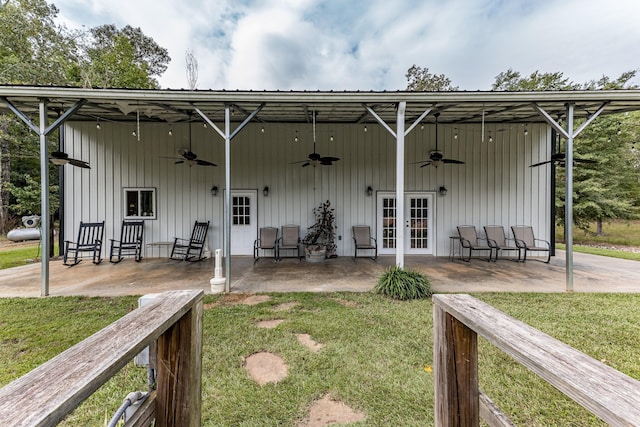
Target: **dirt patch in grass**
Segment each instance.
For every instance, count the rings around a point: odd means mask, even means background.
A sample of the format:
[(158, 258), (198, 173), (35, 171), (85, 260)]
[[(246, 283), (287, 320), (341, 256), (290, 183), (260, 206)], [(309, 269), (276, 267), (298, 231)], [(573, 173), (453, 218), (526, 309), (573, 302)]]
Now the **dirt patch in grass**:
[(216, 307), (225, 306), (235, 305), (240, 303), (249, 296), (246, 294), (241, 294), (231, 293), (224, 295), (219, 299), (212, 303), (205, 304), (203, 307), (205, 311), (206, 310), (211, 309)]
[(344, 403), (332, 400), (330, 395), (327, 394), (313, 404), (310, 409), (307, 418), (296, 425), (299, 427), (321, 427), (336, 424), (346, 424), (361, 421), (366, 419), (365, 414), (355, 411)]
[(245, 359), (244, 363), (249, 376), (260, 385), (264, 385), (268, 383), (277, 383), (286, 377), (288, 373), (288, 368), (285, 362), (279, 355), (267, 352), (260, 352), (251, 355)]
[(324, 347), (324, 344), (319, 343), (314, 341), (310, 336), (309, 334), (296, 334), (296, 336), (299, 342), (313, 352), (317, 352), (318, 351)]
[(274, 311), (285, 311), (295, 307), (300, 304), (297, 302), (293, 301), (291, 302), (283, 303), (278, 305), (273, 308)]
[(247, 297), (239, 303), (246, 305), (255, 305), (271, 300), (271, 297), (267, 295), (252, 295)]
[(348, 307), (355, 308), (359, 306), (355, 301), (352, 301), (339, 298), (333, 298), (333, 300), (342, 305), (346, 307)]
[(257, 322), (256, 325), (259, 328), (272, 329), (276, 327), (280, 324), (284, 322), (284, 319), (274, 319), (270, 320), (266, 320)]

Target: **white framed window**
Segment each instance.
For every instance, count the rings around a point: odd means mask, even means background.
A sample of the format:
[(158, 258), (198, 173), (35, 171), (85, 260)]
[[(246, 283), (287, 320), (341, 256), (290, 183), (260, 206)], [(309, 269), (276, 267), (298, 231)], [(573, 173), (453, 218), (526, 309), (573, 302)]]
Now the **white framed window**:
[(123, 188), (125, 212), (124, 211), (124, 219), (156, 219), (156, 188)]

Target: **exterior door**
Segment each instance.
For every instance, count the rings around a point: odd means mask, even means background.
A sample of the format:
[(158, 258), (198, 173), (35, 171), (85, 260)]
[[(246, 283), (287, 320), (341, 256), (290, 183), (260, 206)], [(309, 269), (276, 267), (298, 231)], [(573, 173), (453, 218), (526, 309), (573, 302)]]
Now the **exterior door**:
[(253, 255), (253, 244), (257, 237), (257, 190), (242, 190), (244, 191), (231, 190), (231, 255)]
[(433, 214), (435, 210), (433, 206), (433, 193), (405, 193), (405, 217), (400, 223), (396, 217), (396, 200), (395, 193), (378, 193), (377, 237), (380, 254), (396, 254), (397, 225), (401, 225), (405, 243), (404, 254), (432, 254), (435, 237), (433, 230)]

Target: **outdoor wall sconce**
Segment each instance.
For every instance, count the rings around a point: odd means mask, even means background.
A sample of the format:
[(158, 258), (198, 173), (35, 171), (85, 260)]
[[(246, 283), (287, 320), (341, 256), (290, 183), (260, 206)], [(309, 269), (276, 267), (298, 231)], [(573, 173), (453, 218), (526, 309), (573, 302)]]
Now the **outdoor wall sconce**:
[(265, 186), (263, 190), (263, 194), (266, 198), (269, 194), (269, 187), (267, 186)]
[(210, 192), (211, 190), (211, 195), (215, 197), (216, 195), (217, 197), (218, 191), (218, 187), (214, 185), (214, 187), (213, 185), (211, 189)]
[(367, 197), (368, 196), (372, 196), (373, 192), (373, 190), (371, 186), (368, 186), (366, 190)]
[(438, 191), (441, 196), (446, 196), (448, 190), (443, 186), (440, 186)]

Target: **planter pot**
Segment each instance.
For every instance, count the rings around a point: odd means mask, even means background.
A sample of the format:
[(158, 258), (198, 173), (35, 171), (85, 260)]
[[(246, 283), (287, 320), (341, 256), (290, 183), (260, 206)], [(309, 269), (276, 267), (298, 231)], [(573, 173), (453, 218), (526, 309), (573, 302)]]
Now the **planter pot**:
[(316, 263), (320, 262), (324, 262), (326, 258), (326, 249), (321, 249), (317, 250), (305, 250), (305, 257), (308, 262), (314, 262)]

